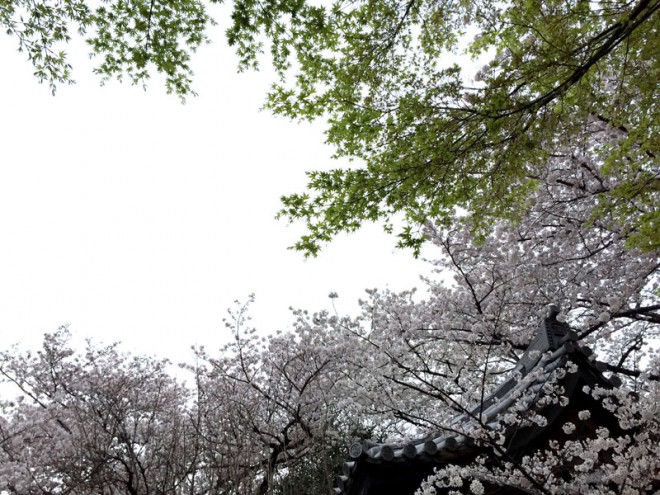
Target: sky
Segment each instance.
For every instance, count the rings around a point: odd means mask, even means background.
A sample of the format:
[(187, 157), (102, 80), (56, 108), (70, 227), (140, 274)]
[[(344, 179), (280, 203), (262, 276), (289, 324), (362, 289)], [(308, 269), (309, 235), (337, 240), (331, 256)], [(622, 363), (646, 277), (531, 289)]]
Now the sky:
[(71, 54), (76, 85), (60, 87), (55, 96), (32, 75), (32, 67), (8, 36), (0, 36), (0, 52), (4, 77), (0, 78), (0, 349), (18, 341), (29, 346), (39, 343), (44, 333), (66, 324), (77, 338), (92, 338), (97, 342), (122, 341), (124, 349), (184, 361), (191, 357), (190, 345), (220, 346), (229, 337), (222, 321), (235, 300), (244, 301), (254, 292), (256, 300), (251, 309), (252, 323), (263, 332), (286, 329), (291, 319), (289, 307), (315, 310), (332, 308), (329, 292), (339, 293), (335, 305), (340, 313), (357, 313), (357, 302), (367, 288), (406, 289), (423, 286), (418, 277), (431, 267), (408, 252), (395, 249), (395, 239), (373, 224), (354, 234), (339, 237), (315, 259), (305, 260), (301, 254), (287, 249), (304, 230), (275, 218), (281, 195), (304, 190), (305, 171), (348, 165), (331, 160), (332, 149), (324, 144), (323, 124), (297, 124), (259, 110), (270, 82), (269, 72), (237, 74), (235, 57), (222, 41), (222, 23), (210, 33), (215, 43), (201, 48), (193, 59), (197, 96), (183, 105), (154, 79), (146, 90), (126, 83), (99, 84), (85, 52), (73, 46)]

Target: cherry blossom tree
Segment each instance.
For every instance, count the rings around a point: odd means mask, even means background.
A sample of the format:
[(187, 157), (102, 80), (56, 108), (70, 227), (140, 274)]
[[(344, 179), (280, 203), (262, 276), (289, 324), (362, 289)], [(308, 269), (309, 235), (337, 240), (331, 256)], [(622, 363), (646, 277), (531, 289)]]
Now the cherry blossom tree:
[(285, 490), (292, 472), (308, 469), (317, 473), (317, 489), (329, 490), (335, 466), (325, 453), (337, 452), (340, 439), (337, 429), (348, 430), (350, 423), (338, 423), (340, 415), (337, 389), (342, 377), (341, 357), (327, 341), (331, 328), (321, 330), (309, 325), (303, 313), (299, 313), (291, 331), (263, 337), (250, 327), (246, 306), (241, 306), (230, 315), (227, 325), (232, 334), (232, 341), (215, 357), (200, 348), (197, 353), (198, 363), (194, 370), (199, 389), (199, 408), (203, 421), (200, 432), (204, 440), (204, 450), (216, 461), (214, 471), (227, 473), (226, 478), (232, 480), (232, 493), (265, 494)]
[(45, 337), (43, 349), (35, 353), (20, 353), (15, 349), (1, 354), (0, 372), (4, 379), (14, 384), (21, 394), (16, 401), (3, 403), (3, 419), (0, 431), (0, 491), (12, 494), (107, 494), (124, 493), (134, 495), (162, 493), (194, 493), (194, 475), (199, 450), (194, 421), (187, 407), (189, 391), (170, 376), (167, 361), (125, 355), (118, 352), (115, 346), (95, 348), (90, 345), (85, 352), (74, 351), (69, 344), (69, 333), (65, 328)]

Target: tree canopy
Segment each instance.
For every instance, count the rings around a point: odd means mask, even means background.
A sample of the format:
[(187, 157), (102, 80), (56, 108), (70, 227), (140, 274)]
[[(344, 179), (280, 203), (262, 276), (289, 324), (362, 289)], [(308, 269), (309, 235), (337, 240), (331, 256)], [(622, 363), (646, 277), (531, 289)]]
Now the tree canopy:
[[(527, 206), (526, 199), (539, 184), (539, 168), (562, 148), (589, 138), (586, 129), (593, 120), (606, 124), (619, 139), (591, 144), (603, 165), (603, 173), (627, 176), (614, 190), (602, 190), (601, 205), (593, 220), (610, 210), (615, 221), (626, 226), (629, 246), (654, 250), (660, 245), (657, 226), (659, 117), (658, 112), (658, 0), (630, 2), (445, 0), (271, 1), (235, 0), (226, 40), (237, 49), (240, 68), (256, 68), (265, 50), (279, 75), (266, 104), (273, 112), (297, 119), (328, 119), (327, 140), (336, 147), (337, 155), (357, 160), (355, 168), (309, 172), (308, 190), (284, 196), (280, 217), (306, 223), (307, 231), (294, 247), (313, 256), (339, 232), (357, 230), (364, 222), (381, 221), (389, 231), (396, 228), (400, 244), (419, 250), (426, 221), (447, 225), (457, 207), (465, 212), (476, 232), (486, 233), (493, 218), (517, 218)], [(33, 62), (37, 77), (53, 85), (71, 80), (71, 71), (61, 46), (77, 28), (100, 61), (96, 71), (104, 78), (127, 77), (134, 82), (145, 81), (153, 71), (165, 74), (167, 90), (184, 97), (192, 92), (191, 52), (207, 40), (206, 29), (213, 21), (202, 1), (116, 0), (93, 4), (83, 0), (45, 1), (4, 0), (0, 12), (0, 22)]]
[[(330, 123), (328, 137), (341, 155), (359, 158), (365, 166), (353, 169), (311, 173), (307, 192), (285, 196), (281, 215), (307, 222), (308, 234), (295, 246), (310, 255), (339, 232), (356, 229), (364, 221), (383, 221), (388, 225), (402, 213), (405, 227), (399, 232), (401, 245), (417, 248), (424, 238), (420, 228), (428, 221), (448, 225), (456, 206), (468, 213), (474, 229), (484, 232), (493, 218), (513, 218), (526, 208), (525, 200), (539, 183), (539, 169), (564, 146), (590, 139), (584, 130), (590, 121), (601, 121), (620, 135), (616, 141), (591, 144), (608, 173), (625, 173), (629, 177), (615, 190), (603, 191), (603, 210), (610, 208), (633, 235), (629, 244), (651, 249), (659, 247), (656, 231), (657, 216), (647, 209), (657, 202), (658, 107), (657, 98), (658, 2), (414, 2), (339, 2), (321, 16), (324, 20), (310, 39), (307, 28), (291, 36), (297, 61), (289, 70), (295, 73), (295, 84), (279, 84), (269, 98), (269, 106), (276, 112), (293, 117), (312, 118), (326, 114)], [(289, 42), (275, 43), (275, 54), (288, 51)], [(470, 56), (482, 67), (471, 71), (465, 60)]]

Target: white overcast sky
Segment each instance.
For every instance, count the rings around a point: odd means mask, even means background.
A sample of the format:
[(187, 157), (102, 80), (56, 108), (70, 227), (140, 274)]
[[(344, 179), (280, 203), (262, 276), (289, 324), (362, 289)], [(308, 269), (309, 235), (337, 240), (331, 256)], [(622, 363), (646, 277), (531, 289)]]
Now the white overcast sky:
[(55, 97), (32, 76), (32, 68), (8, 36), (0, 37), (3, 76), (0, 80), (0, 346), (5, 349), (11, 342), (37, 343), (43, 334), (67, 323), (76, 336), (107, 342), (121, 340), (127, 350), (163, 355), (177, 361), (188, 359), (192, 343), (216, 347), (228, 337), (221, 321), (234, 300), (256, 293), (252, 322), (262, 331), (285, 328), (290, 320), (289, 305), (314, 310), (330, 307), (329, 292), (337, 291), (339, 312), (356, 312), (356, 301), (367, 288), (388, 286), (397, 290), (420, 286), (419, 275), (429, 271), (428, 265), (412, 258), (411, 253), (394, 249), (395, 239), (373, 226), (354, 235), (341, 237), (314, 259), (305, 261), (301, 254), (286, 249), (303, 230), (274, 219), (281, 195), (302, 190), (305, 183), (304, 171), (333, 166), (320, 125), (295, 124), (259, 111), (269, 84), (268, 74), (237, 74), (235, 57), (223, 42), (221, 26), (213, 31), (214, 43), (201, 49), (194, 57), (196, 98), (183, 105), (154, 80), (146, 91), (128, 84), (101, 85), (90, 72), (85, 52), (73, 53), (75, 86), (61, 87)]

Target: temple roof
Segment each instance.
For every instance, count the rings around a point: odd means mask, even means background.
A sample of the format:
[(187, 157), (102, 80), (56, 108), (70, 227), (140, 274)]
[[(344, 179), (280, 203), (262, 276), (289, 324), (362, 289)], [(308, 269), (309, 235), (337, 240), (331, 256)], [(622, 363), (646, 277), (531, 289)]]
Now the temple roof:
[[(571, 361), (577, 365), (577, 373), (565, 374), (562, 383), (566, 397), (576, 392), (577, 383), (615, 387), (621, 384), (617, 377), (605, 378), (602, 373), (607, 368), (604, 363), (596, 361), (590, 349), (577, 343), (577, 334), (568, 325), (557, 320), (558, 311), (552, 306), (547, 317), (542, 321), (536, 334), (508, 378), (477, 406), (453, 418), (447, 427), (436, 433), (405, 443), (380, 443), (368, 441), (354, 444), (349, 448), (350, 460), (343, 465), (343, 474), (338, 476), (335, 491), (336, 495), (363, 495), (375, 493), (404, 493), (416, 486), (432, 472), (433, 467), (475, 457), (479, 452), (479, 448), (470, 436), (462, 433), (486, 425), (494, 430), (500, 426), (502, 416), (515, 407), (515, 411), (529, 410), (545, 395), (544, 388), (554, 371)], [(514, 452), (523, 448), (542, 432), (542, 428), (528, 428), (522, 435), (517, 428), (515, 433), (507, 434), (507, 449)], [(562, 412), (560, 407), (546, 408), (542, 411), (550, 424)], [(375, 478), (383, 478), (383, 488), (374, 487)], [(367, 484), (365, 477), (370, 478)]]

